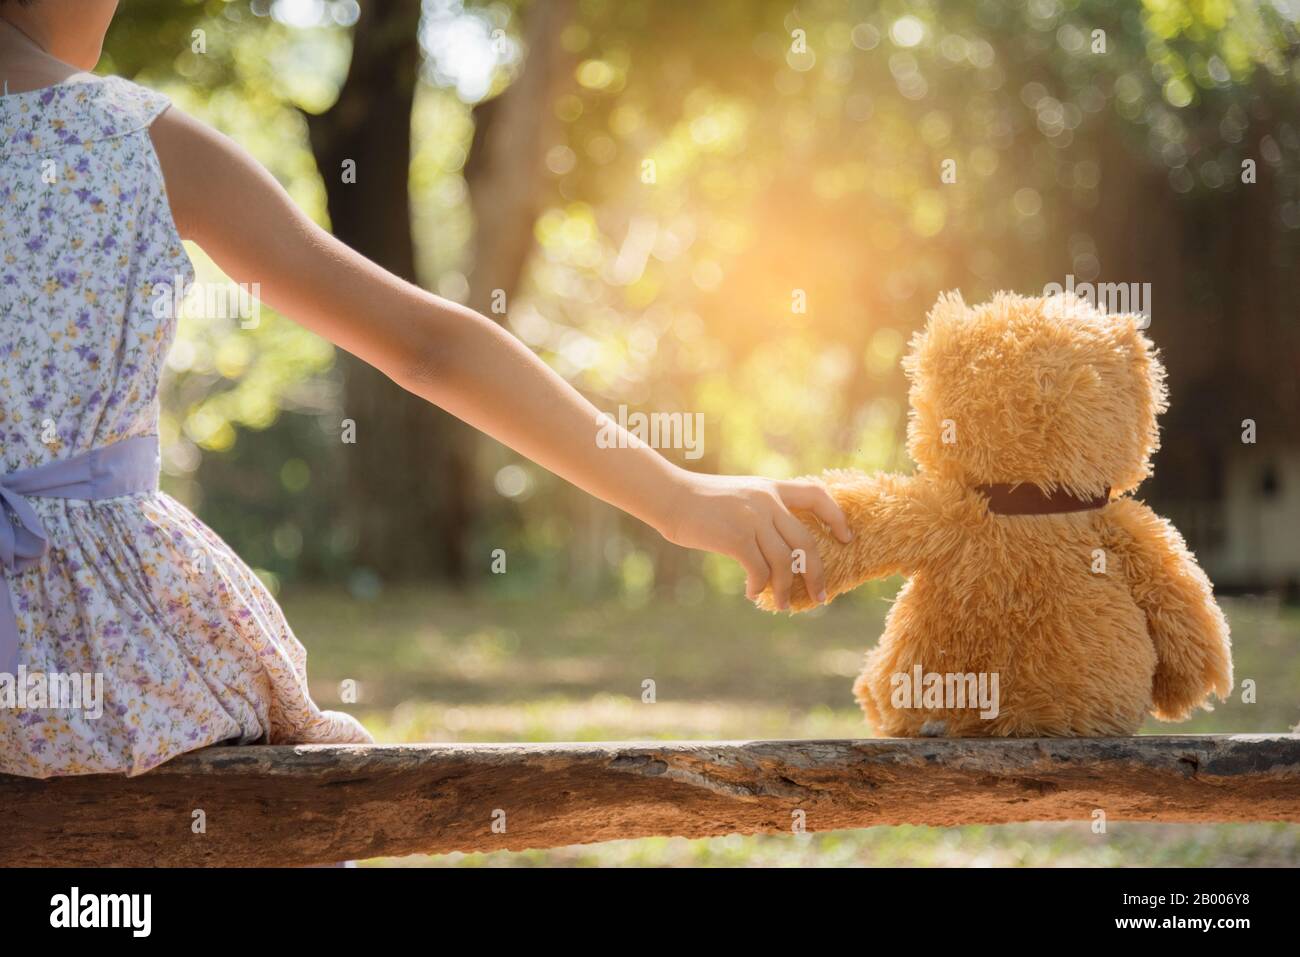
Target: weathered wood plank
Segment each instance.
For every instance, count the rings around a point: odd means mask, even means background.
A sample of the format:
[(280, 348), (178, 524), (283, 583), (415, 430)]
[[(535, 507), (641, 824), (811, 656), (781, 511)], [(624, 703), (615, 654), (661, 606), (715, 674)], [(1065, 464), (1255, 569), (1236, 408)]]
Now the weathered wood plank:
[[(1112, 821), (1216, 822), (1300, 820), (1300, 738), (1295, 735), (1180, 735), (1085, 739), (945, 739), (213, 748), (189, 754), (141, 777), (94, 776), (40, 781), (0, 776), (0, 865), (300, 865), (387, 855), (549, 847), (655, 835), (707, 836), (731, 833), (789, 833), (800, 816), (809, 832), (902, 823), (938, 825), (1091, 819), (1098, 808)], [(192, 833), (196, 810), (204, 813), (207, 833)]]

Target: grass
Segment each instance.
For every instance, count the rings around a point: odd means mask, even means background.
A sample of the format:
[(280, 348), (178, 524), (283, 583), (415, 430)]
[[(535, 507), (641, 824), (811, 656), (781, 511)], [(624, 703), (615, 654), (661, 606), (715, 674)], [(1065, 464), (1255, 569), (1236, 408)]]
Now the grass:
[[(866, 592), (797, 618), (767, 616), (734, 597), (705, 595), (695, 602), (580, 601), (552, 593), (527, 597), (397, 590), (367, 604), (337, 589), (290, 592), (282, 601), (296, 632), (308, 647), (313, 694), (322, 707), (339, 708), (339, 682), (353, 678), (360, 688), (360, 702), (352, 707), (381, 742), (522, 741), (859, 737), (869, 735), (849, 691), (864, 651), (876, 642), (888, 603)], [(405, 858), (372, 862), (388, 866), (700, 865), (717, 866), (801, 866), (1292, 865), (1300, 863), (1300, 825), (1156, 825), (1111, 821), (1105, 835), (1092, 834), (1089, 822), (961, 828), (883, 827), (816, 835), (636, 840), (542, 851)], [(1286, 731), (1300, 719), (1293, 691), (1300, 683), (1300, 611), (1261, 598), (1223, 601), (1233, 629), (1237, 687), (1232, 699), (1177, 726), (1148, 722), (1147, 732)], [(655, 703), (641, 703), (645, 681), (653, 681)], [(1255, 682), (1255, 703), (1243, 701), (1242, 684)]]

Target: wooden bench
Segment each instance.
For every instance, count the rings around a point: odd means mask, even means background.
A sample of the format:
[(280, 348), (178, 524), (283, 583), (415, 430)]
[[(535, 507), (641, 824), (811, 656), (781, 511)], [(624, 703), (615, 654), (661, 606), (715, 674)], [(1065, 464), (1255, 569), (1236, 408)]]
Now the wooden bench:
[(392, 855), (552, 847), (655, 835), (699, 836), (793, 832), (800, 824), (810, 832), (893, 824), (956, 825), (1039, 821), (1122, 822), (1300, 822), (1300, 736), (1241, 734), (1078, 739), (899, 739), (626, 743), (221, 747), (188, 754), (140, 777), (98, 776), (37, 780), (0, 776), (0, 865), (301, 865)]

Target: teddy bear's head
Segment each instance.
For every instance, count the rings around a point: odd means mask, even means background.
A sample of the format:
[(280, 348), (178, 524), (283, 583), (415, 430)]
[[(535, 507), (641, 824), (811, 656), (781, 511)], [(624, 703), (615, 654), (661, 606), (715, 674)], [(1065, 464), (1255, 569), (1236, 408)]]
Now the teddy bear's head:
[(921, 469), (971, 486), (1000, 483), (1030, 483), (1048, 492), (1060, 489), (1085, 499), (1100, 495), (1109, 487), (1116, 493), (1133, 490), (1151, 471), (1150, 456), (1158, 447), (1157, 414), (1166, 408), (1164, 370), (1136, 315), (1108, 315), (1072, 295), (1030, 298), (1002, 292), (986, 304), (969, 308), (957, 293), (943, 295), (929, 315), (925, 329), (915, 335), (903, 364), (910, 380), (909, 452)]

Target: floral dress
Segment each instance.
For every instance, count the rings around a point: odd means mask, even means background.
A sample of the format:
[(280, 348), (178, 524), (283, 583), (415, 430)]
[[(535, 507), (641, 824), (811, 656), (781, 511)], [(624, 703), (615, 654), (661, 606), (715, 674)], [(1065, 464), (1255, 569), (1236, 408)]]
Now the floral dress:
[[(0, 675), (0, 773), (36, 777), (107, 772), (140, 774), (178, 754), (216, 743), (369, 742), (370, 736), (352, 716), (319, 709), (308, 694), (304, 651), (266, 587), (220, 538), (173, 498), (154, 488), (96, 500), (28, 496), (49, 546), (25, 569), (2, 568), (16, 625), (18, 672)], [(128, 440), (158, 434), (158, 380), (176, 328), (172, 310), (156, 308), (155, 286), (193, 280), (193, 271), (174, 224), (147, 127), (169, 105), (166, 97), (119, 79), (81, 76), (49, 88), (0, 96), (0, 488), (7, 476)], [(17, 682), (22, 668), (27, 675), (102, 676), (101, 707), (44, 707)]]

